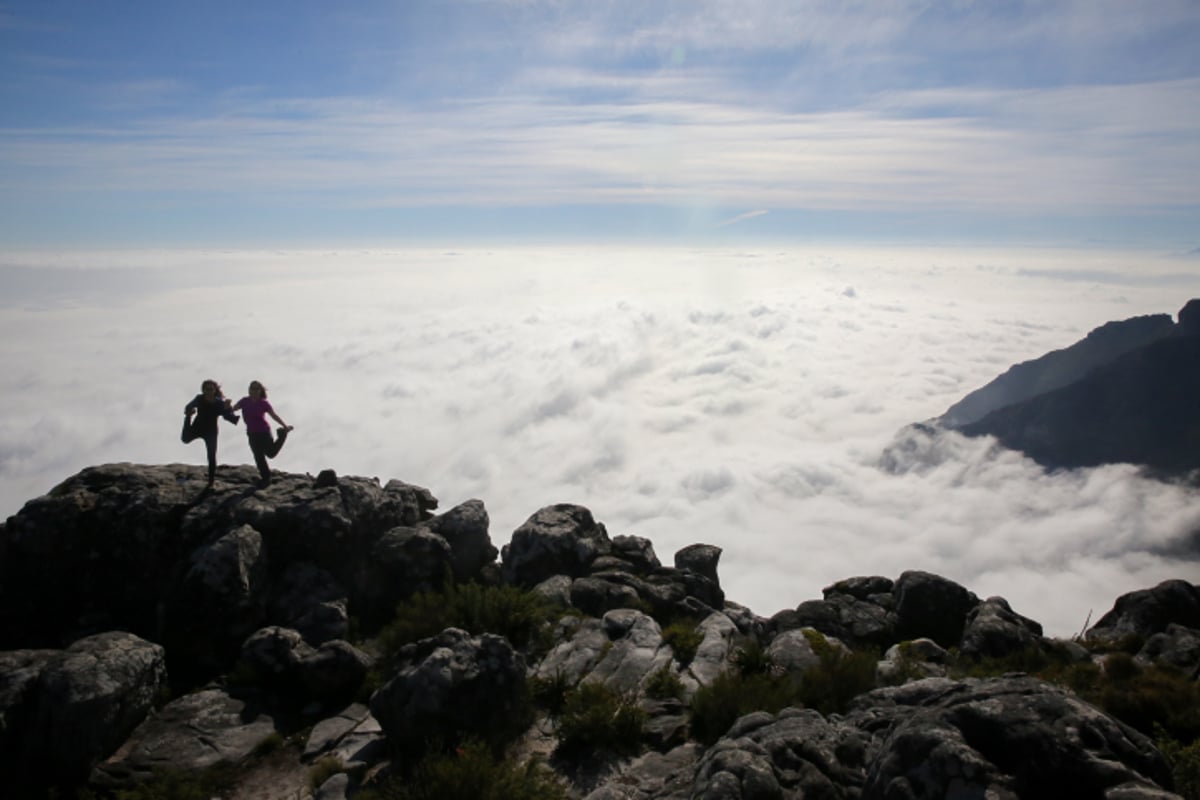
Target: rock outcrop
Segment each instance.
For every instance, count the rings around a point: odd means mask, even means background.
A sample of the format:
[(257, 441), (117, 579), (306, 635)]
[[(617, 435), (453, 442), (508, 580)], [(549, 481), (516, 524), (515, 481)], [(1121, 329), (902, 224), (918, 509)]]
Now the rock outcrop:
[[(572, 796), (601, 800), (720, 798), (1066, 797), (1173, 798), (1171, 767), (1146, 735), (1063, 688), (1025, 674), (955, 679), (956, 668), (1022, 658), (1079, 666), (1093, 676), (1153, 670), (1194, 682), (1200, 674), (1200, 587), (1179, 579), (1123, 596), (1080, 642), (1056, 642), (1001, 597), (980, 598), (956, 582), (925, 572), (847, 578), (768, 620), (724, 598), (717, 570), (721, 549), (701, 543), (682, 549), (665, 567), (645, 538), (610, 534), (586, 507), (556, 504), (534, 512), (499, 552), (491, 543), (484, 503), (473, 499), (440, 515), (429, 492), (408, 484), (335, 476), (278, 475), (269, 489), (255, 489), (251, 468), (221, 470), (214, 490), (204, 492), (202, 467), (120, 465), (86, 469), (0, 525), (0, 757), (11, 797), (42, 797), (51, 785), (66, 793), (85, 783), (102, 795), (171, 771), (193, 773), (222, 764), (253, 770), (272, 741), (294, 759), (242, 777), (245, 797), (273, 785), (289, 796), (308, 796), (307, 769), (320, 758), (340, 771), (313, 795), (346, 798), (410, 764), (426, 750), (474, 739), (543, 755)], [(558, 605), (557, 619), (517, 644), (492, 632), (447, 628), (382, 657), (371, 632), (414, 593), (443, 589), (448, 581), (522, 592)], [(756, 662), (760, 681), (810, 694), (837, 679), (839, 665), (864, 663), (875, 679), (835, 714), (796, 705), (733, 716), (702, 743), (691, 737), (692, 702)], [(568, 691), (595, 684), (636, 707), (644, 723), (629, 756), (558, 752), (559, 723), (530, 704), (534, 691)]]

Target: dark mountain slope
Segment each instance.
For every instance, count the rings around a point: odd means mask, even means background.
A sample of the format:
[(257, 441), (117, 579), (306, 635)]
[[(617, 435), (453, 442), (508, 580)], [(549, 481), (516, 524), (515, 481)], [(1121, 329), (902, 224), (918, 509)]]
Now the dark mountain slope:
[(1176, 333), (1177, 328), (1169, 314), (1159, 314), (1132, 318), (1108, 323), (1092, 331), (1082, 340), (1066, 348), (1049, 353), (1037, 359), (1017, 364), (983, 387), (972, 392), (948, 409), (937, 421), (944, 427), (958, 429), (976, 422), (997, 410), (1067, 386), (1082, 378), (1095, 368), (1109, 363), (1124, 354)]
[(959, 428), (964, 435), (994, 435), (1007, 447), (1021, 451), (1042, 464), (1051, 468), (1093, 466), (1106, 463), (1126, 462), (1144, 465), (1173, 475), (1200, 469), (1200, 336), (1178, 333), (1134, 350), (1095, 369), (1066, 386), (988, 413), (983, 418)]

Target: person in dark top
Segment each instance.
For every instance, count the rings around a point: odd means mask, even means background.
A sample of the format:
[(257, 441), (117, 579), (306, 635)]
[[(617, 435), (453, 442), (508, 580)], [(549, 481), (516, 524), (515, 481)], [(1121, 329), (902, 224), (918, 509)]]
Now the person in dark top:
[(233, 411), (229, 400), (224, 397), (218, 384), (212, 378), (202, 381), (201, 392), (186, 405), (181, 440), (186, 444), (199, 438), (204, 440), (206, 448), (208, 467), (208, 486), (212, 487), (215, 479), (218, 430), (218, 418), (222, 417), (236, 425), (240, 419)]
[[(241, 410), (246, 422), (248, 441), (261, 477), (260, 486), (265, 487), (271, 484), (271, 473), (267, 460), (276, 456), (286, 441), (288, 433), (294, 429), (279, 417), (268, 400), (266, 389), (257, 379), (249, 384), (247, 396), (242, 398), (233, 406), (233, 410)], [(272, 436), (270, 425), (267, 421), (267, 415), (281, 426), (275, 431), (278, 438)]]

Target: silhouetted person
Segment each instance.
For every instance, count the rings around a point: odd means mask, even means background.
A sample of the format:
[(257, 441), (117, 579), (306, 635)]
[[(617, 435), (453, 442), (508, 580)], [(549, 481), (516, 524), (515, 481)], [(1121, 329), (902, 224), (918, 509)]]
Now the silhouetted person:
[[(294, 428), (282, 420), (275, 412), (267, 397), (266, 388), (258, 381), (253, 381), (249, 384), (248, 396), (242, 398), (233, 406), (233, 410), (241, 410), (245, 420), (249, 445), (261, 476), (260, 486), (265, 487), (271, 483), (271, 473), (267, 460), (276, 456), (284, 444), (288, 433)], [(278, 438), (273, 437), (267, 418), (268, 415), (281, 426), (276, 431)]]
[(212, 486), (215, 480), (218, 431), (218, 418), (223, 417), (232, 423), (237, 425), (238, 417), (233, 412), (230, 402), (223, 396), (220, 386), (212, 378), (202, 381), (201, 392), (186, 405), (181, 440), (186, 444), (199, 438), (204, 440), (206, 448), (208, 468), (208, 487)]

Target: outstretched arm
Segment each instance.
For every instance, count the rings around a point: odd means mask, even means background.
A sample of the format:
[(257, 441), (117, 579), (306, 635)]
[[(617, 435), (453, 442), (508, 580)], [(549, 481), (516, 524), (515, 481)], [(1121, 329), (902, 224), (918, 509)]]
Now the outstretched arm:
[(271, 409), (267, 411), (267, 414), (281, 426), (290, 430), (292, 426), (290, 426), (285, 422)]

